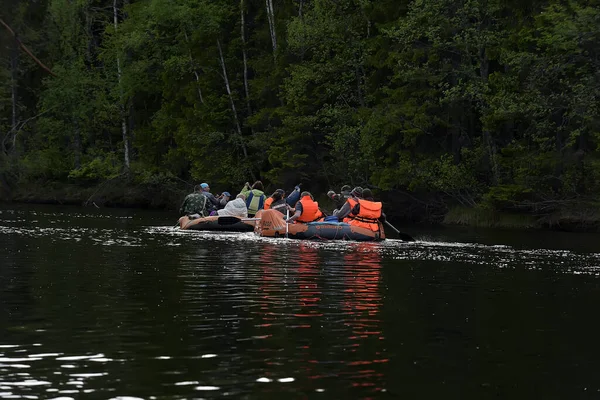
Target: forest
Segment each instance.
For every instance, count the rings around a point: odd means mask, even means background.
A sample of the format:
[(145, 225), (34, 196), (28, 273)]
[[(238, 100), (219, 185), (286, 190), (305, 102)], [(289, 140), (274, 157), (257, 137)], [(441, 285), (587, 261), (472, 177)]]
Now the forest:
[(502, 213), (526, 224), (600, 226), (600, 0), (53, 0), (0, 0), (0, 198), (81, 203), (104, 197), (106, 203), (175, 208), (192, 185), (205, 181), (218, 191), (239, 189), (244, 182), (261, 179), (268, 189), (290, 188), (299, 183), (316, 194), (348, 184), (372, 188), (392, 216), (419, 221), (494, 224)]

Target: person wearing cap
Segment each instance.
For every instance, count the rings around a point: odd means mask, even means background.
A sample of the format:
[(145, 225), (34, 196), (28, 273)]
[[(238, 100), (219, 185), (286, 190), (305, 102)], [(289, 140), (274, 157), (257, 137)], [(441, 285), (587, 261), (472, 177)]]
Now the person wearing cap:
[(245, 197), (243, 194), (238, 194), (234, 200), (227, 202), (223, 209), (217, 210), (217, 215), (222, 216), (233, 216), (237, 217), (244, 218), (248, 217), (248, 211), (246, 206)]
[(229, 201), (231, 197), (231, 195), (229, 192), (225, 191), (226, 192), (222, 192), (217, 198), (217, 199), (219, 202), (219, 209), (220, 209), (224, 208)]
[(221, 208), (219, 200), (211, 193), (210, 192), (210, 188), (208, 183), (201, 183), (200, 186), (201, 187), (203, 192), (202, 193), (206, 196), (209, 201), (210, 202), (207, 204), (207, 208), (212, 214), (213, 210), (215, 213), (217, 209)]
[(349, 198), (347, 202), (337, 214), (338, 220), (348, 223), (353, 226), (356, 226), (368, 229), (377, 233), (380, 229), (379, 221), (385, 221), (385, 216), (382, 212), (382, 203), (374, 201), (372, 193), (370, 189), (364, 189), (357, 187), (352, 191), (353, 197)]
[(310, 222), (321, 221), (324, 219), (324, 215), (319, 208), (318, 202), (314, 201), (314, 199), (311, 193), (307, 191), (303, 191), (300, 196), (301, 196), (300, 200), (296, 203), (295, 207), (295, 211), (294, 215), (290, 217), (287, 221), (289, 223), (296, 221), (306, 223)]
[(333, 190), (328, 191), (327, 194), (328, 197), (335, 202), (336, 206), (336, 209), (341, 209), (345, 203), (346, 203), (347, 199), (351, 197), (351, 192), (352, 188), (348, 185), (344, 185), (341, 187), (341, 191), (339, 194), (334, 192)]
[(206, 207), (209, 202), (207, 197), (205, 196), (201, 186), (197, 185), (195, 188), (194, 192), (186, 196), (179, 210), (180, 216), (184, 216), (185, 215), (189, 216), (200, 217), (204, 217), (208, 216), (210, 212)]

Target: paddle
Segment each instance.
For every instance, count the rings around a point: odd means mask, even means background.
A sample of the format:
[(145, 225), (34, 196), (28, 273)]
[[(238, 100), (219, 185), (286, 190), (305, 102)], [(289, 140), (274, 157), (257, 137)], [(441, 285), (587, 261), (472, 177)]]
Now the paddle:
[(178, 219), (177, 223), (172, 227), (174, 228), (180, 228), (180, 219), (182, 218)]
[(400, 239), (404, 241), (410, 242), (414, 242), (415, 240), (413, 237), (405, 233), (401, 232), (392, 225), (387, 220), (384, 222), (398, 234)]
[(186, 224), (183, 228), (180, 225), (180, 220), (178, 220), (176, 224), (172, 227), (175, 228), (180, 228), (182, 229), (186, 227), (193, 221), (198, 218), (193, 218), (193, 219), (188, 216), (189, 221)]
[(261, 219), (262, 218), (244, 218), (232, 216), (220, 216), (217, 220), (218, 224), (221, 225), (232, 225), (240, 222), (249, 221), (257, 221)]

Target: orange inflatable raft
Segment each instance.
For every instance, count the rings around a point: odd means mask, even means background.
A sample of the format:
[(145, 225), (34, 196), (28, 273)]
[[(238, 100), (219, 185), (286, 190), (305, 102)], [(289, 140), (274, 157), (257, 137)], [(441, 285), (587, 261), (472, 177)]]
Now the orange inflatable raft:
[(286, 237), (294, 239), (331, 240), (377, 241), (385, 240), (385, 232), (380, 222), (377, 233), (365, 228), (353, 226), (347, 223), (326, 221), (321, 222), (297, 223), (287, 224), (283, 216), (279, 211), (273, 210), (261, 210), (256, 214), (256, 218), (261, 218), (256, 222), (254, 230), (257, 235), (265, 237), (285, 238)]

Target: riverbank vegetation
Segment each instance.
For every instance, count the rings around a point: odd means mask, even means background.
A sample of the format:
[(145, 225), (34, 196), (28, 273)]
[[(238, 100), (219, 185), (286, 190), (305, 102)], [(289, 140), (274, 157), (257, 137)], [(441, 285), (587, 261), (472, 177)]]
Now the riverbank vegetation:
[[(574, 224), (597, 222), (600, 190), (600, 3), (596, 0), (466, 0), (232, 0), (47, 0), (15, 2), (0, 0), (2, 25), (0, 39), (0, 192), (6, 198), (35, 200), (35, 188), (56, 188), (56, 193), (77, 189), (76, 202), (117, 181), (142, 197), (189, 190), (187, 182), (208, 181), (217, 189), (231, 190), (250, 180), (261, 178), (269, 187), (290, 187), (302, 180), (315, 193), (348, 184), (372, 187), (386, 202), (390, 214), (411, 219), (470, 223), (487, 220), (490, 213), (526, 215), (537, 224), (563, 214)], [(126, 190), (121, 195), (130, 202), (136, 197)]]

